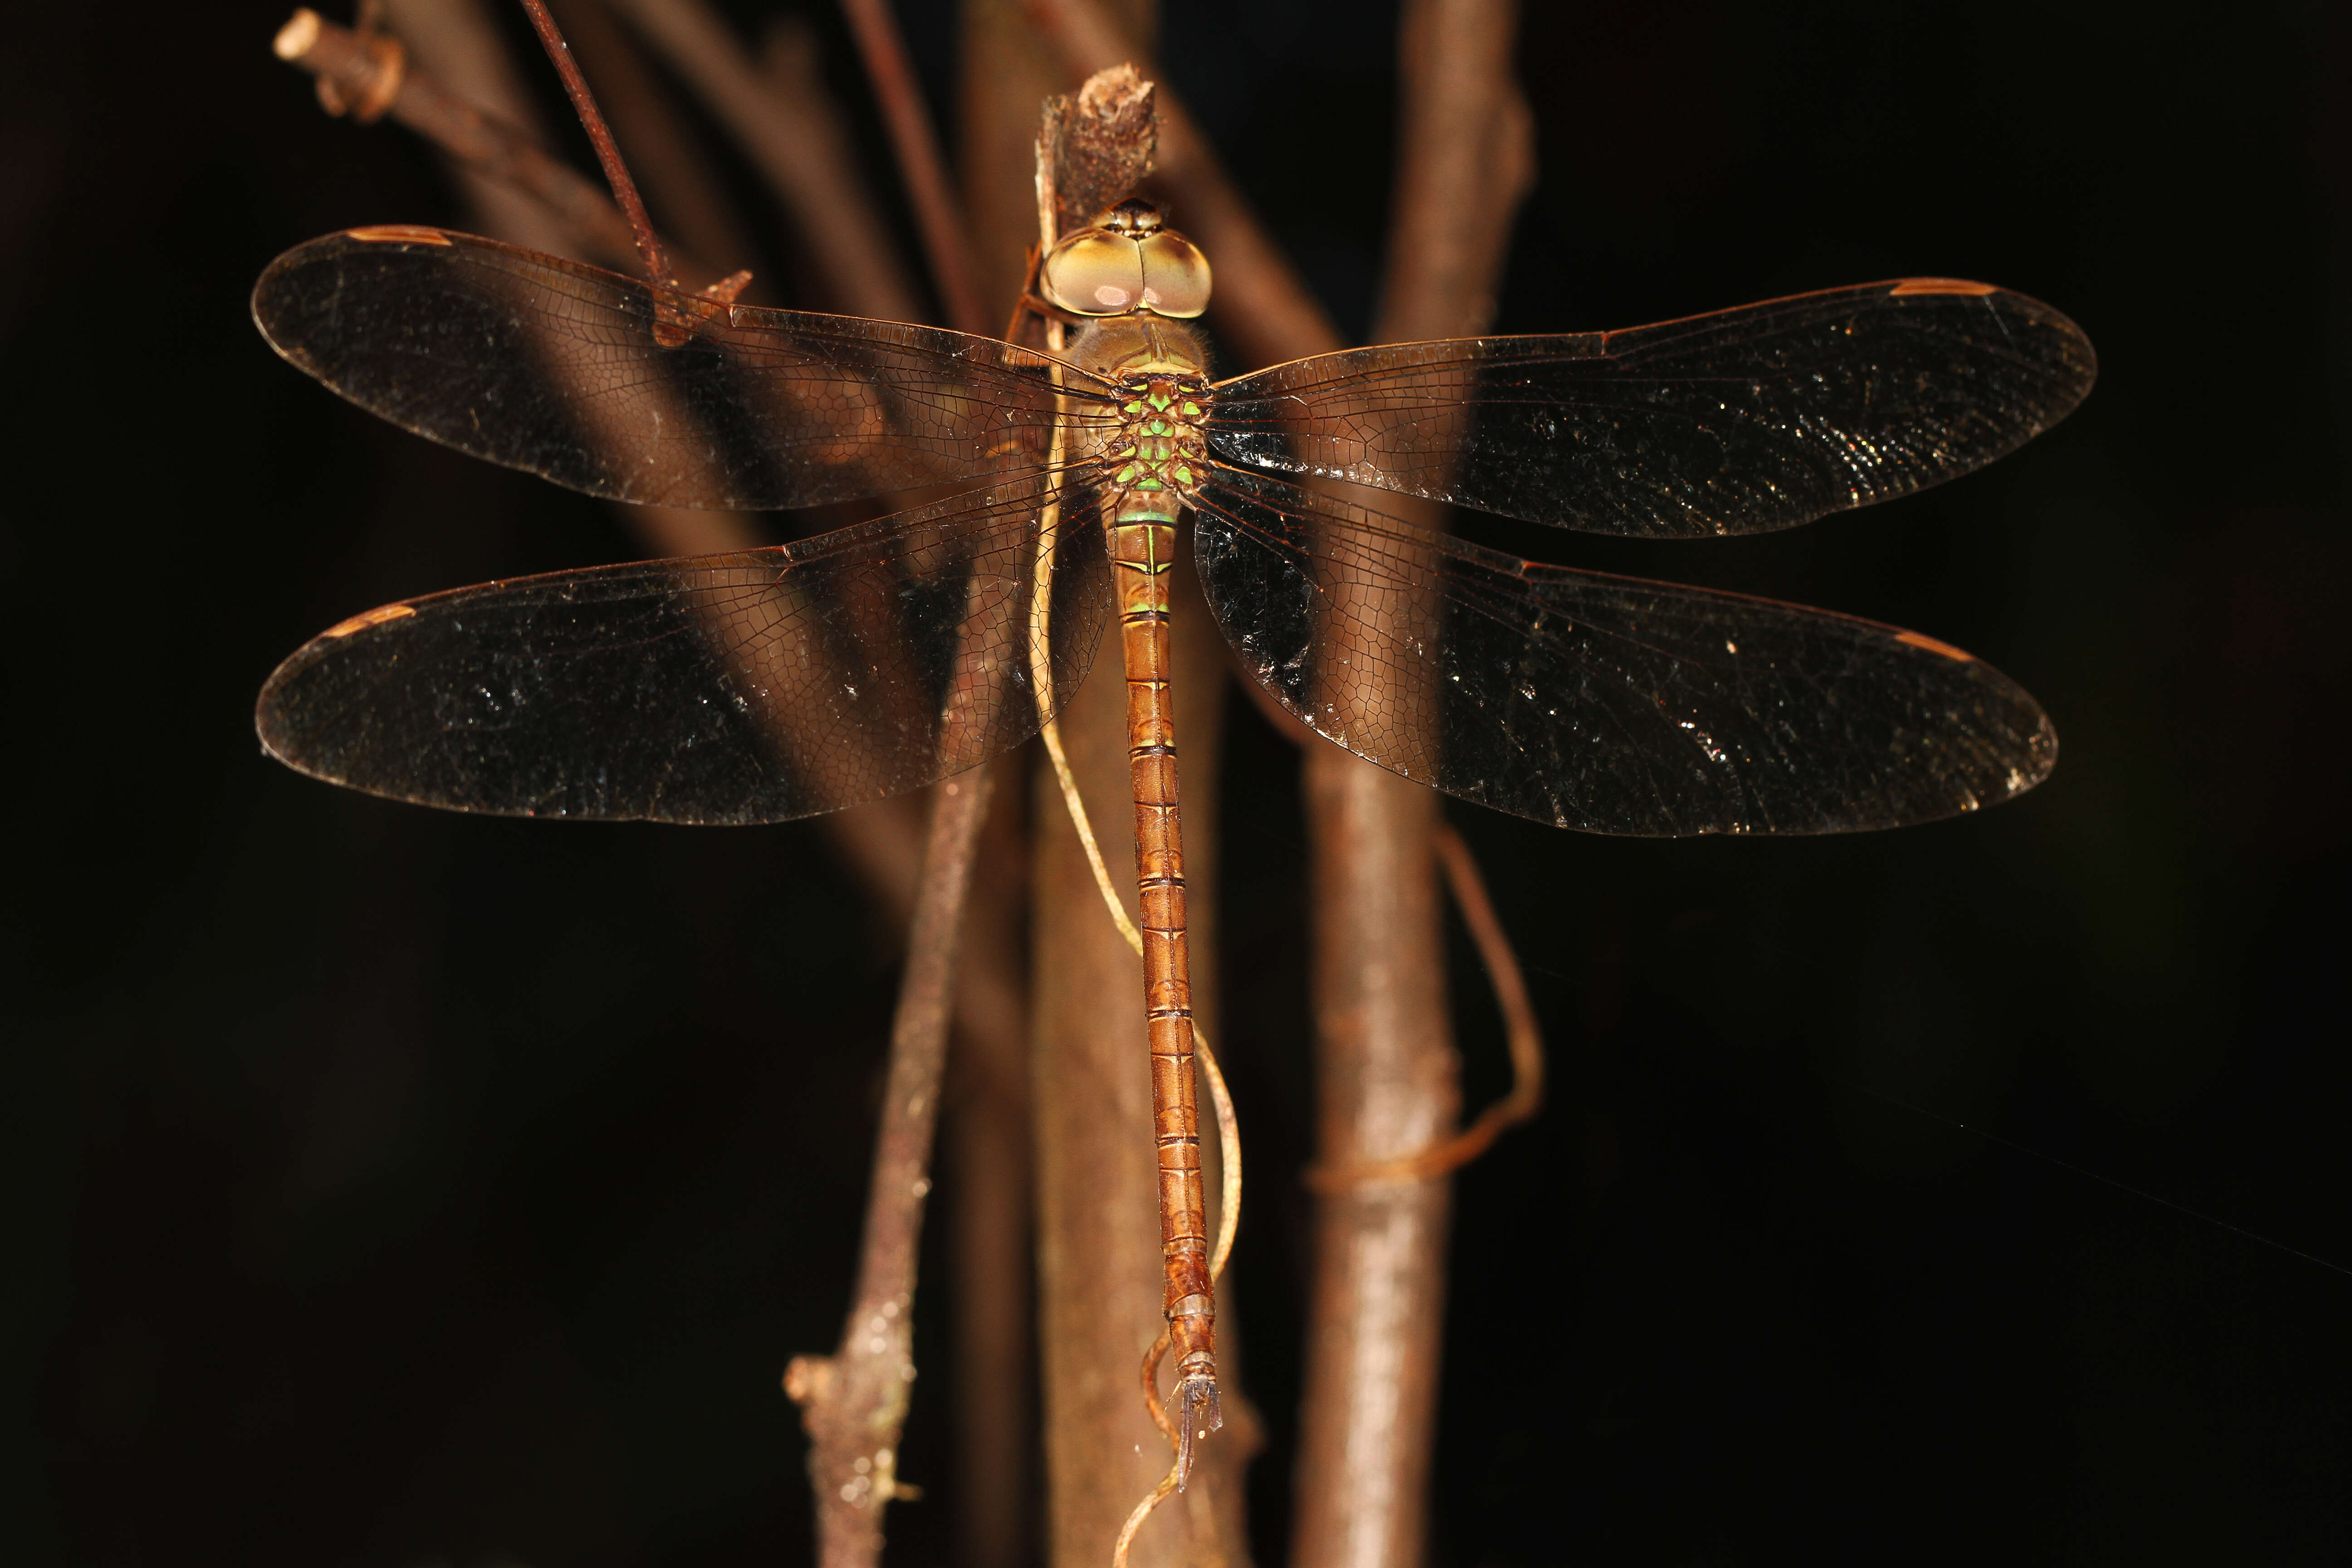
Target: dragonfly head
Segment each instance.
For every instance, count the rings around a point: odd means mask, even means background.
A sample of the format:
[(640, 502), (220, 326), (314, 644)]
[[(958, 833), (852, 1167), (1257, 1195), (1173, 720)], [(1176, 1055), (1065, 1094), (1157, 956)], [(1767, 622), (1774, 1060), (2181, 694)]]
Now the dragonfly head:
[(1098, 216), (1088, 227), (1064, 238), (1045, 257), (1040, 274), (1041, 290), (1051, 303), (1076, 315), (1102, 317), (1145, 313), (1186, 320), (1202, 315), (1209, 300), (1212, 279), (1208, 258), (1182, 235), (1166, 227), (1160, 211), (1149, 202), (1129, 198)]

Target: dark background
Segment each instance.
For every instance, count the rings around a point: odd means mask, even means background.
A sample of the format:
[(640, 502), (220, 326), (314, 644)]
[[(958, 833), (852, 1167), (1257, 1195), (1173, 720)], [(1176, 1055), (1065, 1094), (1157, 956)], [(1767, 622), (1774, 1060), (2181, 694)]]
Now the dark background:
[[(1760, 591), (1916, 626), (1986, 656), (2041, 697), (2063, 742), (2053, 781), (1982, 817), (1841, 841), (1608, 842), (1458, 809), (1532, 974), (1557, 1083), (1549, 1110), (1461, 1180), (1433, 1549), (1439, 1563), (2352, 1561), (2352, 1177), (2343, 1012), (2347, 839), (2347, 66), (2340, 7), (1608, 4), (1529, 5), (1523, 55), (1543, 174), (1517, 235), (1500, 330), (1618, 327), (1793, 290), (1912, 272), (1986, 278), (2057, 303), (2100, 347), (2102, 381), (2080, 414), (1995, 468), (1926, 496), (1765, 539), (1676, 546), (1547, 540), (1552, 559)], [(782, 1360), (837, 1336), (893, 973), (893, 943), (813, 826), (708, 832), (466, 820), (332, 792), (258, 756), (249, 704), (275, 661), (331, 620), (402, 595), (632, 552), (598, 508), (417, 441), (349, 409), (272, 357), (246, 318), (250, 280), (278, 249), (352, 223), (464, 219), (432, 159), (401, 131), (330, 121), (267, 47), (283, 4), (9, 8), (0, 37), (0, 563), (13, 803), (5, 858), (5, 1418), (4, 1552), (11, 1563), (540, 1565), (804, 1560), (808, 1514)], [(1234, 1278), (1244, 1380), (1273, 1427), (1254, 1489), (1261, 1561), (1282, 1555), (1307, 1205), (1293, 1182), (1310, 1117), (1296, 756), (1236, 699), (1226, 791), (1225, 1029), (1257, 1179)], [(1169, 5), (1164, 65), (1351, 333), (1370, 311), (1390, 163), (1392, 17), (1351, 0)], [(952, 1561), (940, 1298), (928, 1299), (906, 1470), (932, 1498), (891, 1512), (894, 1562)], [(1502, 1088), (1498, 1026), (1463, 947), (1456, 1005), (1474, 1100)], [(953, 5), (903, 6), (950, 125)], [(821, 6), (845, 93), (856, 71)]]

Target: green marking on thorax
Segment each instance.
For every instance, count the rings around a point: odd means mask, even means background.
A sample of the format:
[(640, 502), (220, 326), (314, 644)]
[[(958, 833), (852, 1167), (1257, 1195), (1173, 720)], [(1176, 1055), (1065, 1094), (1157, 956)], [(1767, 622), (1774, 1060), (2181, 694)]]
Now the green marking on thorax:
[[(1111, 507), (1113, 527), (1169, 528), (1171, 542), (1178, 513), (1176, 490), (1189, 491), (1199, 475), (1187, 458), (1184, 437), (1198, 432), (1190, 426), (1202, 416), (1203, 405), (1196, 399), (1181, 398), (1164, 381), (1118, 406), (1133, 422), (1107, 454), (1118, 465), (1111, 480), (1119, 489)], [(1198, 375), (1200, 365), (1149, 354), (1121, 366), (1124, 374), (1173, 380)], [(1157, 575), (1168, 571), (1165, 549), (1153, 549), (1142, 563), (1121, 558), (1121, 564)], [(1146, 540), (1147, 548), (1158, 542), (1154, 534)]]

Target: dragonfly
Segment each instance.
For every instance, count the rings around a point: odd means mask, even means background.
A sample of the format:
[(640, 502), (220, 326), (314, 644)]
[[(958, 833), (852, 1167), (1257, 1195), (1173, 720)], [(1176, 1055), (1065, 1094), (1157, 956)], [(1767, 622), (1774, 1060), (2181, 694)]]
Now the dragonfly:
[(1169, 630), (1179, 527), (1189, 519), (1192, 569), (1244, 675), (1308, 728), (1361, 758), (1465, 801), (1564, 828), (1622, 835), (1852, 832), (1942, 819), (2015, 797), (2050, 773), (2057, 738), (2033, 698), (1987, 663), (1933, 637), (1821, 609), (1525, 561), (1371, 504), (1380, 490), (1563, 529), (1659, 540), (1755, 533), (1904, 496), (1979, 468), (2061, 420), (2090, 390), (2096, 361), (2084, 332), (2047, 304), (1984, 284), (1927, 277), (1830, 289), (1624, 331), (1381, 344), (1213, 379), (1199, 318), (1212, 291), (1210, 261), (1145, 202), (1128, 200), (1051, 248), (1035, 273), (1043, 305), (1077, 328), (1060, 353), (923, 326), (740, 305), (437, 227), (361, 227), (300, 245), (268, 267), (252, 297), (255, 320), (278, 353), (341, 395), (420, 436), (587, 494), (633, 503), (765, 511), (950, 486), (950, 496), (802, 542), (718, 555), (564, 571), (407, 599), (346, 618), (294, 652), (267, 681), (256, 719), (267, 752), (309, 775), (383, 796), (460, 811), (576, 819), (755, 825), (822, 814), (929, 785), (1023, 743), (1069, 701), (1115, 619), (1124, 660), (1180, 1473), (1217, 1418), (1213, 1305), (1200, 1171)]

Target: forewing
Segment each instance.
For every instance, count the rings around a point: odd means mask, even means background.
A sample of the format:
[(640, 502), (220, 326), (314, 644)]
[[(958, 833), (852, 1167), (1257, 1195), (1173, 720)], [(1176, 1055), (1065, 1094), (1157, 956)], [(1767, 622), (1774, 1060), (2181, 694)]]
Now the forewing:
[[(310, 775), (381, 795), (453, 809), (507, 815), (737, 824), (785, 820), (882, 798), (968, 769), (1036, 732), (1042, 720), (1030, 669), (1030, 619), (1044, 487), (1034, 481), (999, 486), (796, 544), (736, 553), (565, 572), (468, 588), (385, 606), (334, 626), (285, 660), (262, 691), (256, 723), (268, 752)], [(1097, 530), (1064, 523), (1053, 553), (1048, 713), (1072, 693), (1090, 663), (1107, 612), (1108, 582)]]
[(1222, 457), (1271, 472), (1330, 477), (1559, 527), (1651, 538), (1766, 531), (1902, 495), (1962, 474), (2009, 452), (2068, 414), (2090, 389), (2096, 363), (2087, 338), (2057, 310), (2020, 294), (1948, 279), (1913, 279), (1822, 291), (1628, 331), (1566, 336), (1498, 337), (1380, 346), (1305, 359), (1237, 378), (1217, 388), (1209, 438)]
[[(273, 348), (346, 398), (410, 430), (467, 453), (610, 500), (675, 506), (756, 510), (804, 506), (1021, 469), (1042, 459), (1054, 405), (1038, 356), (994, 341), (921, 326), (716, 303), (495, 241), (426, 227), (359, 229), (310, 241), (274, 260), (255, 288), (253, 315)], [(1067, 373), (1079, 405), (1091, 400), (1083, 374)]]
[(1195, 517), (1194, 556), (1210, 605), (1249, 673), (1302, 721), (1361, 757), (1469, 801), (1563, 827), (1624, 835), (1833, 832), (1895, 826), (1968, 812), (2032, 788), (2054, 764), (2056, 735), (2032, 697), (1987, 664), (1927, 637), (1856, 618), (1749, 597), (1527, 563), (1284, 483), (1225, 468), (1208, 486)]

